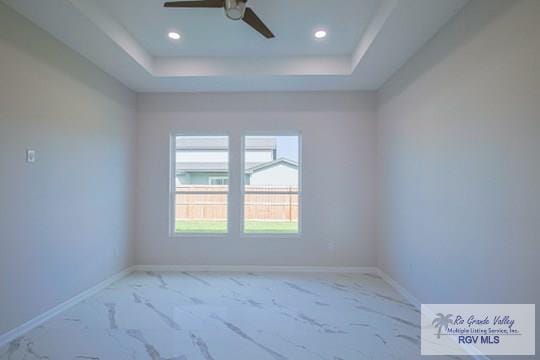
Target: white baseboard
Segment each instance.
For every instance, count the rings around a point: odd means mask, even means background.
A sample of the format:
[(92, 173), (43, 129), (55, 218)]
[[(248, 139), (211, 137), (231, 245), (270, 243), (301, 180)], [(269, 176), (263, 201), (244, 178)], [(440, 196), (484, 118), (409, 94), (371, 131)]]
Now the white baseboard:
[(45, 312), (0, 336), (0, 347), (14, 340), (62, 312), (88, 298), (97, 293), (111, 284), (133, 272), (133, 267), (130, 267), (112, 276), (98, 284), (88, 289), (68, 300)]
[(278, 272), (301, 273), (365, 273), (378, 274), (378, 271), (376, 267), (337, 267), (315, 266), (279, 266), (235, 265), (138, 265), (133, 267), (134, 271), (144, 272), (144, 271), (167, 272), (183, 272), (187, 271), (194, 272)]
[(138, 265), (126, 269), (116, 274), (87, 290), (43, 313), (15, 328), (1, 335), (0, 336), (0, 347), (14, 340), (62, 312), (88, 298), (115, 282), (135, 271), (154, 271), (159, 272), (180, 271), (237, 272), (268, 272), (329, 273), (367, 273), (378, 274), (377, 268), (373, 267), (331, 267), (309, 266), (234, 266), (220, 265), (216, 266), (206, 265), (171, 265), (167, 266), (157, 265)]
[[(381, 278), (391, 286), (399, 293), (418, 309), (419, 311), (422, 303), (413, 295), (400, 284), (379, 268), (377, 268), (377, 272)], [(470, 354), (468, 355), (471, 359), (480, 360), (490, 360), (489, 356), (483, 355), (478, 355), (474, 353), (470, 353), (468, 347), (462, 347)]]
[[(420, 309), (421, 302), (413, 295), (396, 281), (383, 271), (376, 267), (338, 267), (316, 266), (262, 266), (250, 265), (240, 266), (218, 265), (136, 265), (116, 274), (87, 290), (10, 331), (0, 336), (0, 347), (23, 335), (34, 328), (42, 324), (60, 313), (95, 294), (115, 282), (133, 272), (155, 271), (156, 272), (179, 272), (186, 271), (195, 272), (199, 271), (204, 272), (277, 272), (300, 273), (366, 273), (378, 275), (417, 308)], [(471, 358), (481, 360), (489, 360), (489, 357), (481, 355), (472, 355)]]

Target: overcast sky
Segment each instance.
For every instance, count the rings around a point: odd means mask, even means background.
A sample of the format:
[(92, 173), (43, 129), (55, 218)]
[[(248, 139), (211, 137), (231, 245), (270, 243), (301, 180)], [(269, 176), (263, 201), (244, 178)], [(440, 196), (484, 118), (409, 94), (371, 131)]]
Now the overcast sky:
[(299, 155), (298, 152), (299, 147), (298, 142), (298, 136), (277, 136), (277, 158), (286, 158), (298, 162)]

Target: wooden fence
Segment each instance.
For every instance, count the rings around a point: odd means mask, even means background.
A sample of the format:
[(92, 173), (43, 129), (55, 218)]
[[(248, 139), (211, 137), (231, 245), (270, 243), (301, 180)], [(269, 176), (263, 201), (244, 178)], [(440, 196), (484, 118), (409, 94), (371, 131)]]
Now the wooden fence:
[[(298, 187), (279, 186), (246, 186), (245, 193), (245, 203), (244, 212), (246, 220), (267, 221), (298, 221)], [(227, 186), (206, 186), (190, 185), (176, 187), (176, 210), (175, 217), (179, 220), (223, 220), (227, 219)]]

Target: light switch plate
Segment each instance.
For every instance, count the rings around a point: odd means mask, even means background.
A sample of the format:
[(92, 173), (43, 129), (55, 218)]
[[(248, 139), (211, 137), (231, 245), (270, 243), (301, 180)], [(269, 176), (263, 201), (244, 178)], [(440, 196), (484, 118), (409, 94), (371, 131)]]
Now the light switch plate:
[(30, 149), (26, 151), (26, 162), (29, 163), (34, 163), (36, 160), (36, 155), (35, 150), (32, 150)]

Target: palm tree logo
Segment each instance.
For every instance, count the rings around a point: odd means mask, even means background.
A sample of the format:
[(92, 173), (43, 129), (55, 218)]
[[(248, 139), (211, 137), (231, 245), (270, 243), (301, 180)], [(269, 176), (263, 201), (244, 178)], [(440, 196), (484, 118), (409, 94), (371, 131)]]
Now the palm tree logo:
[(448, 325), (453, 324), (453, 320), (451, 319), (453, 315), (452, 314), (444, 315), (441, 313), (436, 313), (437, 317), (433, 320), (432, 325), (438, 329), (437, 335), (437, 339), (440, 339), (442, 329), (444, 328), (445, 330), (448, 329)]

